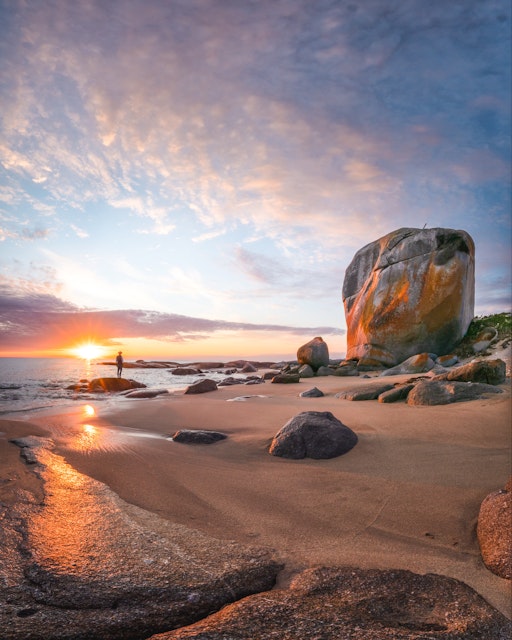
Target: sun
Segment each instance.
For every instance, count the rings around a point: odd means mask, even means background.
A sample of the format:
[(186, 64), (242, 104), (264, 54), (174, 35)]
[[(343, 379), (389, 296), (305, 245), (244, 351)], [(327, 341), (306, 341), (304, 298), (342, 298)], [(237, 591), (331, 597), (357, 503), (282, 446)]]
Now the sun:
[(103, 347), (91, 342), (89, 342), (80, 345), (72, 350), (72, 353), (78, 357), (87, 360), (92, 360), (97, 358), (103, 355), (104, 351)]

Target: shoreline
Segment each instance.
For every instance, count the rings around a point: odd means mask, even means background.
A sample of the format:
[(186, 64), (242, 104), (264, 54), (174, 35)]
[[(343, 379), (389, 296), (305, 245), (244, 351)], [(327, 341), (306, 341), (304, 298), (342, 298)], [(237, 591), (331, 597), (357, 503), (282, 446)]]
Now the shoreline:
[[(335, 393), (362, 383), (356, 378), (323, 377), (303, 380), (299, 383), (226, 387), (194, 397), (181, 394), (124, 402), (114, 407), (96, 406), (96, 416), (84, 415), (82, 405), (64, 413), (53, 410), (30, 417), (30, 423), (1, 419), (3, 469), (21, 483), (30, 483), (30, 472), (19, 458), (19, 450), (6, 441), (16, 432), (48, 434), (55, 442), (55, 451), (80, 472), (104, 483), (127, 502), (214, 537), (275, 549), (286, 564), (277, 586), (286, 585), (290, 577), (306, 567), (351, 565), (363, 568), (407, 569), (420, 573), (436, 573), (454, 577), (468, 584), (500, 611), (511, 617), (510, 582), (493, 575), (482, 563), (474, 530), (481, 501), (491, 492), (502, 488), (510, 475), (510, 382), (500, 385), (504, 393), (480, 400), (432, 407), (413, 407), (400, 403), (386, 405), (372, 401), (354, 402), (334, 398)], [(271, 438), (295, 414), (308, 411), (330, 411), (358, 434), (359, 443), (346, 455), (327, 460), (287, 460), (267, 454)], [(180, 428), (220, 430), (228, 434), (228, 439), (213, 445), (182, 445), (167, 438)], [(299, 398), (298, 393), (316, 385), (326, 394), (324, 398)], [(394, 376), (396, 383), (411, 376)]]

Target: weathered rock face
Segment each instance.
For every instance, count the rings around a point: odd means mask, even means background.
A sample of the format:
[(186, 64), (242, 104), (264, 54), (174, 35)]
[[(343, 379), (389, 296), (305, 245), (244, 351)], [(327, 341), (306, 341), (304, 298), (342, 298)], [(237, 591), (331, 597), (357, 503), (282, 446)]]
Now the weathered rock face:
[(300, 365), (310, 365), (315, 372), (320, 367), (329, 365), (329, 355), (328, 346), (321, 337), (316, 337), (300, 347), (297, 352), (297, 360)]
[(504, 489), (490, 494), (482, 502), (478, 518), (477, 535), (483, 560), (490, 571), (503, 578), (512, 579), (512, 530), (511, 526), (512, 518), (512, 476)]
[(347, 268), (343, 285), (343, 298), (347, 327), (347, 358), (374, 360), (386, 366), (393, 366), (418, 353), (427, 352), (443, 355), (451, 350), (464, 336), (474, 315), (474, 242), (465, 231), (439, 228), (427, 229), (401, 228), (360, 249)]
[(149, 640), (252, 640), (259, 638), (286, 640), (342, 640), (418, 640), (422, 639), (507, 640), (512, 629), (511, 623), (467, 585), (454, 579), (434, 574), (419, 575), (405, 570), (365, 570), (344, 568), (318, 568), (306, 570), (295, 578), (288, 589), (279, 589), (247, 597), (188, 627), (154, 636)]

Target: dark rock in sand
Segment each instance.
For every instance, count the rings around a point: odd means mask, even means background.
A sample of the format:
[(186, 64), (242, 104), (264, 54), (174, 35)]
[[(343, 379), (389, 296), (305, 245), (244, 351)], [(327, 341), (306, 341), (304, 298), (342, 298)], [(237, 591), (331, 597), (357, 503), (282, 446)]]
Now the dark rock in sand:
[(336, 394), (336, 398), (344, 399), (353, 401), (374, 400), (378, 398), (383, 393), (394, 388), (394, 384), (384, 383), (371, 383), (352, 388)]
[(90, 381), (88, 385), (88, 391), (93, 393), (112, 392), (120, 392), (132, 389), (146, 388), (146, 385), (126, 378), (98, 378)]
[(336, 457), (350, 451), (358, 441), (357, 435), (330, 412), (307, 411), (299, 414), (286, 423), (273, 439), (269, 449), (269, 453), (276, 456), (292, 459), (301, 459), (307, 457), (315, 459), (326, 459)]
[(368, 570), (343, 567), (308, 569), (294, 578), (289, 587), (253, 595), (226, 607), (206, 619), (185, 628), (154, 636), (151, 640), (403, 640), (509, 640), (512, 629), (510, 622), (467, 585), (455, 579), (435, 574), (420, 575), (404, 570)]
[(221, 432), (206, 430), (197, 430), (181, 429), (174, 433), (172, 437), (173, 441), (181, 443), (194, 444), (211, 444), (227, 438), (228, 436)]
[(279, 374), (273, 377), (271, 381), (273, 383), (280, 383), (284, 384), (291, 383), (300, 383), (300, 374), (290, 374), (282, 373), (284, 374)]
[(481, 383), (475, 383), (441, 380), (420, 380), (409, 393), (407, 399), (407, 404), (412, 405), (440, 405), (472, 400), (481, 398), (490, 393), (502, 393), (501, 389), (495, 386)]
[(117, 640), (129, 638), (147, 638), (153, 634), (193, 623), (227, 604), (252, 593), (271, 590), (281, 566), (268, 550), (216, 539), (178, 524), (172, 523), (124, 501), (105, 485), (78, 472), (50, 450), (46, 439), (30, 437), (17, 441), (23, 448), (31, 450), (37, 461), (29, 469), (42, 480), (37, 495), (16, 488), (8, 489), (13, 493), (2, 507), (2, 525), (0, 529), (0, 637), (4, 640)]
[(301, 397), (308, 397), (306, 398), (313, 397), (315, 398), (320, 397), (324, 397), (324, 393), (316, 387), (314, 387), (310, 389), (303, 392), (298, 395)]
[(406, 399), (409, 393), (414, 387), (415, 385), (411, 383), (407, 384), (399, 385), (389, 390), (382, 393), (378, 396), (378, 402), (383, 403), (391, 403)]
[(483, 560), (488, 569), (498, 576), (507, 579), (512, 579), (512, 476), (504, 489), (489, 494), (482, 502), (477, 523), (477, 536)]
[(217, 383), (213, 380), (206, 378), (186, 387), (184, 394), (198, 394), (212, 391), (217, 390)]
[(265, 380), (272, 380), (275, 376), (280, 374), (280, 371), (274, 370), (270, 371), (268, 371), (263, 374), (262, 377)]
[(506, 363), (500, 359), (494, 359), (492, 360), (479, 360), (471, 362), (451, 370), (445, 374), (436, 377), (436, 379), (443, 379), (451, 381), (472, 382), (480, 382), (488, 384), (497, 385), (502, 384), (506, 379)]

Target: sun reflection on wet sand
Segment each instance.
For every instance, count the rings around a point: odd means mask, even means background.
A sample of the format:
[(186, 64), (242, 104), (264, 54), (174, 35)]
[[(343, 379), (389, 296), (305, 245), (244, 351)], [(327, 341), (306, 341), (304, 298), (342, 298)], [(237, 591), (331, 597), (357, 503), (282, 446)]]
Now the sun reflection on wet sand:
[[(103, 425), (100, 423), (96, 425), (86, 422), (77, 426), (68, 436), (63, 444), (68, 449), (85, 453), (89, 453), (101, 451), (125, 450), (133, 438), (168, 439), (164, 436), (144, 431), (115, 425)], [(97, 417), (95, 409), (90, 405), (85, 405), (82, 410), (83, 415), (90, 419)]]
[(89, 417), (94, 417), (96, 414), (96, 412), (93, 406), (88, 404), (83, 407), (83, 412), (86, 417), (91, 418)]

